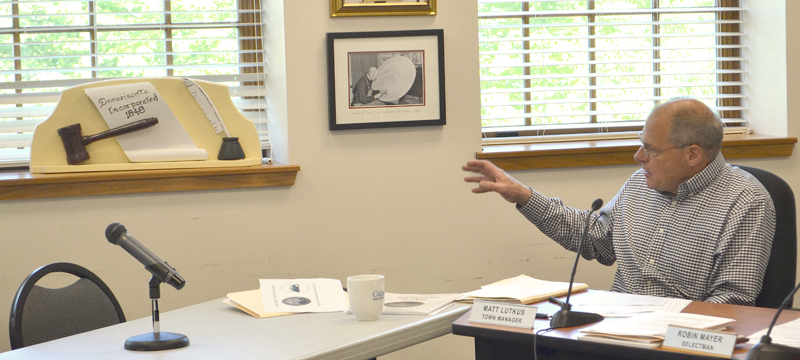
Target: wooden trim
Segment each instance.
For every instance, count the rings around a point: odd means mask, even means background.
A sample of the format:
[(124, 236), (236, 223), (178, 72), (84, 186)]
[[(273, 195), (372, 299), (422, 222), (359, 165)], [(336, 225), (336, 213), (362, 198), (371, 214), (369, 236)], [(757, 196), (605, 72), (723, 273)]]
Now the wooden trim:
[(278, 186), (290, 186), (294, 184), (297, 173), (300, 169), (299, 165), (261, 165), (257, 166), (218, 168), (97, 172), (85, 173), (36, 174), (25, 171), (0, 171), (0, 200), (11, 200), (82, 196), (141, 193), (263, 187)]
[[(482, 151), (477, 153), (477, 158), (488, 160), (505, 170), (515, 170), (613, 165), (634, 164), (633, 156), (640, 146), (639, 140), (608, 140), (606, 141), (590, 141), (512, 145), (485, 146)], [(798, 139), (794, 137), (777, 137), (751, 134), (747, 135), (726, 135), (723, 144), (722, 152), (726, 159), (734, 159), (791, 156), (794, 145)]]

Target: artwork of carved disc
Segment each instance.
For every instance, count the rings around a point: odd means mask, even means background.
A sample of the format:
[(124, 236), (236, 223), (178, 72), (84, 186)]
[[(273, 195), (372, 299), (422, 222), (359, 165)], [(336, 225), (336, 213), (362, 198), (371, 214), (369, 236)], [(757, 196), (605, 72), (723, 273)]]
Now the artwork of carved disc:
[(387, 92), (385, 96), (379, 100), (392, 102), (397, 100), (407, 93), (413, 84), (416, 76), (416, 70), (412, 61), (404, 56), (394, 56), (380, 65), (377, 78), (373, 83), (373, 89)]

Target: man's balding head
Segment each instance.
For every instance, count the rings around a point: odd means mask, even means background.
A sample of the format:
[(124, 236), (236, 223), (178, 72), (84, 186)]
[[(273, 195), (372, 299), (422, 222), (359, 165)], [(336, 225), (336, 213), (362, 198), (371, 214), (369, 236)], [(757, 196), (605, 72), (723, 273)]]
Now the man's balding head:
[(682, 146), (692, 144), (696, 144), (702, 148), (709, 160), (714, 159), (720, 151), (723, 137), (723, 125), (718, 115), (702, 102), (694, 99), (683, 98), (669, 101), (655, 108), (648, 117), (667, 117), (670, 121), (668, 139), (673, 146)]

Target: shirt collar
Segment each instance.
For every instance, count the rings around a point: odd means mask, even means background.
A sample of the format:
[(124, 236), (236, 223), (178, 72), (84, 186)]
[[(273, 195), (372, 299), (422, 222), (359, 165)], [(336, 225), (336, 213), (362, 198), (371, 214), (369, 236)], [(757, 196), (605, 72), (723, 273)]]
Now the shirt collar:
[(725, 160), (721, 152), (720, 152), (712, 162), (707, 165), (704, 169), (685, 182), (679, 185), (678, 190), (677, 197), (690, 196), (699, 193), (711, 184), (721, 171), (725, 163)]

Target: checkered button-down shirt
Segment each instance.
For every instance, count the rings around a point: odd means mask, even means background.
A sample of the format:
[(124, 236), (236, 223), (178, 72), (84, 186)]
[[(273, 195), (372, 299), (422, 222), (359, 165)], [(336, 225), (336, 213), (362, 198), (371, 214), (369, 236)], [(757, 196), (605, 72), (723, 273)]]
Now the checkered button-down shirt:
[(559, 198), (548, 198), (535, 191), (524, 207), (518, 207), (519, 211), (545, 234), (570, 251), (576, 251), (587, 215), (591, 217), (591, 226), (581, 252), (584, 258), (608, 265), (619, 262), (611, 291), (753, 306), (760, 290), (768, 261), (775, 228), (775, 211), (769, 194), (758, 181), (747, 172), (726, 164), (721, 154), (702, 171), (678, 187), (677, 196), (648, 188), (642, 169), (633, 174), (613, 199), (597, 213), (588, 215), (588, 211), (564, 206)]

